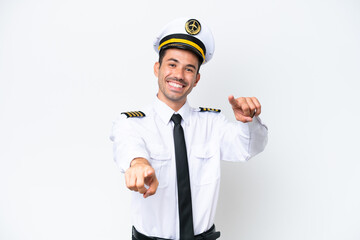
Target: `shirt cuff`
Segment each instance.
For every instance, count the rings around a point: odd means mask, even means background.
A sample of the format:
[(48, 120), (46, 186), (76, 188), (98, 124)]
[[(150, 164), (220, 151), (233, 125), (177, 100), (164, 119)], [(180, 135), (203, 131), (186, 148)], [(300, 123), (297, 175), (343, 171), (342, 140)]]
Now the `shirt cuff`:
[(149, 158), (149, 154), (145, 151), (142, 149), (128, 149), (127, 147), (126, 151), (124, 148), (123, 152), (121, 149), (114, 149), (114, 159), (115, 161), (119, 167), (121, 172), (123, 173), (127, 172), (126, 171), (130, 166), (132, 160), (136, 158), (144, 158), (148, 160)]

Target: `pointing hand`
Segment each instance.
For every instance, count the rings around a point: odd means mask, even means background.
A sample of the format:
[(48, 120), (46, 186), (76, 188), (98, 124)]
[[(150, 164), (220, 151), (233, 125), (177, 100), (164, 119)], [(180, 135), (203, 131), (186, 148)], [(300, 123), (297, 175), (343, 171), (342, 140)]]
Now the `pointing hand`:
[(234, 114), (237, 120), (245, 123), (247, 122), (251, 122), (253, 117), (256, 116), (260, 115), (261, 111), (261, 107), (260, 103), (256, 97), (244, 97), (236, 98), (236, 100), (232, 94), (228, 98), (229, 102), (231, 105), (234, 112)]
[[(129, 189), (143, 194), (143, 197), (146, 198), (152, 195), (156, 192), (158, 185), (159, 184), (154, 170), (146, 159), (142, 158), (136, 158), (131, 162), (131, 166), (125, 173), (125, 178), (126, 184)], [(145, 185), (149, 186), (149, 188), (146, 188)]]

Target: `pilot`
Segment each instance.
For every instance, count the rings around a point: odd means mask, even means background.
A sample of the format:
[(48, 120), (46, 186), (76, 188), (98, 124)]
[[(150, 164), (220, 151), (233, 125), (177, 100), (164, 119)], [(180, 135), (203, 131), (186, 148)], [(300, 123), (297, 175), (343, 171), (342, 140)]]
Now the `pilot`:
[(127, 188), (132, 190), (132, 240), (164, 239), (197, 240), (197, 239), (212, 240), (220, 237), (220, 233), (215, 230), (214, 221), (220, 186), (220, 160), (239, 162), (246, 161), (264, 150), (267, 143), (267, 128), (260, 120), (261, 106), (256, 97), (240, 97), (236, 98), (232, 95), (228, 96), (229, 105), (233, 110), (236, 119), (235, 123), (228, 121), (219, 109), (206, 106), (200, 107), (191, 107), (187, 97), (200, 81), (200, 67), (206, 64), (212, 59), (215, 47), (213, 36), (208, 26), (202, 21), (196, 18), (181, 18), (173, 21), (166, 25), (154, 41), (154, 49), (159, 55), (159, 59), (154, 65), (154, 73), (158, 80), (158, 91), (149, 105), (136, 111), (122, 112), (114, 123), (111, 136), (114, 148), (114, 159), (124, 174)]

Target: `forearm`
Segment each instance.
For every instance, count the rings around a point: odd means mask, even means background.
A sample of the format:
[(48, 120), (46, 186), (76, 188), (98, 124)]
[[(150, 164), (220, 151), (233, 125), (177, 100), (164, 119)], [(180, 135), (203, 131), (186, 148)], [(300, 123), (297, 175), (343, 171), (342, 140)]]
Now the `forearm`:
[(263, 151), (267, 143), (267, 135), (268, 133), (266, 125), (262, 124), (260, 118), (254, 117), (252, 122), (244, 123), (238, 121), (234, 123), (228, 123), (222, 127), (223, 139), (221, 142), (221, 159), (227, 161), (246, 161), (257, 154)]

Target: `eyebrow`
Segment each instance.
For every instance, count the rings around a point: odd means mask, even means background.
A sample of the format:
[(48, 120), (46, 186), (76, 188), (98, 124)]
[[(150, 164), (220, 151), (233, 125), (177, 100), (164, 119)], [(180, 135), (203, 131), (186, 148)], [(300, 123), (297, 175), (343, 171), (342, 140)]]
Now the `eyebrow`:
[[(177, 63), (179, 63), (179, 61), (178, 60), (174, 58), (171, 58), (166, 61), (173, 61)], [(191, 64), (188, 64), (185, 66), (193, 68), (195, 71), (196, 69), (196, 67), (195, 66)]]
[(171, 58), (166, 61), (173, 61), (178, 63), (179, 61), (178, 60), (174, 58)]

